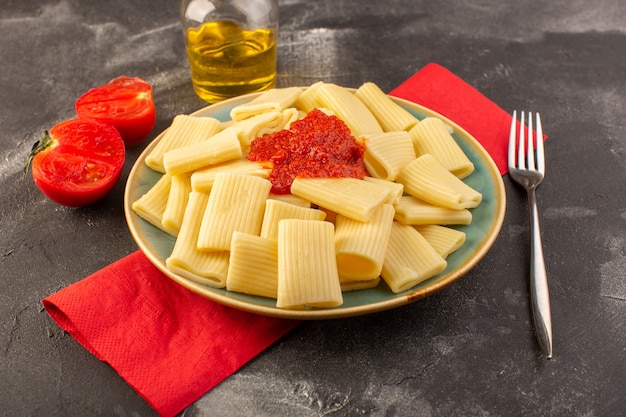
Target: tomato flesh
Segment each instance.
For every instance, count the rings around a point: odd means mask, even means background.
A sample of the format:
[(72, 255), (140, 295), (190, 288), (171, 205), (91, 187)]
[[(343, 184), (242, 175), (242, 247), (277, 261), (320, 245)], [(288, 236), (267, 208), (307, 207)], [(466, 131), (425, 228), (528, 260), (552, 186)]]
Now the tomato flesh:
[(107, 84), (90, 89), (77, 100), (75, 104), (76, 113), (80, 117), (92, 118), (114, 126), (119, 132), (127, 147), (132, 147), (138, 145), (151, 133), (156, 121), (156, 109), (151, 85), (139, 78), (133, 77), (121, 76), (112, 80)]
[(66, 206), (75, 207), (87, 205), (99, 200), (109, 193), (117, 183), (121, 175), (125, 158), (125, 145), (120, 135), (114, 127), (94, 120), (78, 118), (66, 121), (58, 124), (51, 129), (48, 136), (40, 139), (41, 148), (32, 159), (32, 173), (35, 184), (49, 199)]

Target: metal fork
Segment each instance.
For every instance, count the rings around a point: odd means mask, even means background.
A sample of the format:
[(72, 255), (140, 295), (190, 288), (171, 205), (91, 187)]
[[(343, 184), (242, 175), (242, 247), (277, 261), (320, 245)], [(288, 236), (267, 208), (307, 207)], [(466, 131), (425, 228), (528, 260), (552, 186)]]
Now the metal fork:
[(545, 165), (542, 126), (539, 113), (536, 113), (536, 137), (533, 141), (533, 126), (532, 113), (528, 111), (528, 118), (527, 135), (523, 134), (525, 130), (524, 114), (523, 110), (520, 116), (519, 133), (517, 133), (517, 111), (513, 111), (508, 150), (508, 168), (511, 178), (524, 187), (527, 191), (529, 212), (531, 239), (530, 268), (530, 286), (532, 315), (536, 334), (540, 347), (547, 358), (552, 358), (552, 331), (549, 292), (542, 247), (537, 204), (535, 190), (542, 181), (545, 174)]

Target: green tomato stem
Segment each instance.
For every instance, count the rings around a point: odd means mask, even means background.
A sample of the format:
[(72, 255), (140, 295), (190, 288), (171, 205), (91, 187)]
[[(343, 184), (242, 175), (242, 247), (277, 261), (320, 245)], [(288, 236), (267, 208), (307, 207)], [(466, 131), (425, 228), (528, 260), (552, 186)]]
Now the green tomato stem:
[(24, 174), (27, 173), (35, 156), (40, 152), (46, 149), (51, 146), (54, 142), (50, 135), (48, 130), (45, 130), (42, 135), (37, 142), (34, 143), (32, 147), (26, 162), (24, 166)]

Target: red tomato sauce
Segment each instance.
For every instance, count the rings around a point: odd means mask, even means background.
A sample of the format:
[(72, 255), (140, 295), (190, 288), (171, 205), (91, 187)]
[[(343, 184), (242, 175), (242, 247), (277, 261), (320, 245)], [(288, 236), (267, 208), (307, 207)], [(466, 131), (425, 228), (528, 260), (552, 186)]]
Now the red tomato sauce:
[(292, 123), (289, 129), (258, 137), (252, 141), (248, 159), (253, 161), (264, 162), (271, 162), (272, 168), (269, 178), (272, 184), (272, 193), (279, 194), (289, 194), (292, 182), (297, 177), (315, 178), (330, 177), (350, 177), (362, 179), (366, 175), (366, 171), (363, 161), (365, 146), (352, 135), (350, 130), (344, 122), (335, 116), (330, 116), (315, 108), (302, 119)]

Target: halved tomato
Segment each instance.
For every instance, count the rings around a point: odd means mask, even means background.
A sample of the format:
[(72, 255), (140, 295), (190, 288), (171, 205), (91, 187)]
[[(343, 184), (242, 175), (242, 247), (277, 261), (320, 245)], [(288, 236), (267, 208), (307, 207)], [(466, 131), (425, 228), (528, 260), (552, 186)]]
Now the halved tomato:
[(144, 140), (151, 133), (156, 121), (156, 112), (151, 85), (139, 78), (134, 77), (121, 76), (112, 80), (107, 84), (90, 89), (75, 102), (75, 109), (78, 116), (95, 119), (114, 126), (119, 132), (128, 148), (135, 146)]
[(113, 189), (121, 175), (125, 159), (125, 146), (120, 134), (113, 126), (95, 120), (79, 118), (69, 120), (56, 125), (43, 135), (41, 139), (34, 145), (29, 158), (33, 179), (38, 188), (50, 199), (65, 206), (75, 207), (87, 205), (101, 199)]

